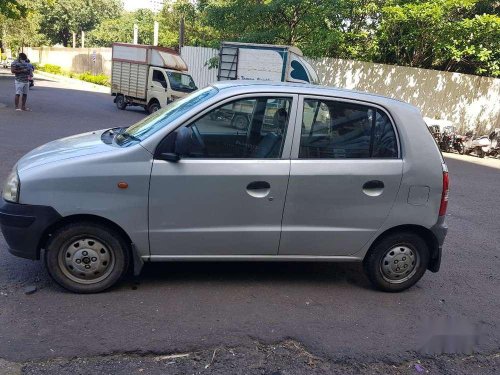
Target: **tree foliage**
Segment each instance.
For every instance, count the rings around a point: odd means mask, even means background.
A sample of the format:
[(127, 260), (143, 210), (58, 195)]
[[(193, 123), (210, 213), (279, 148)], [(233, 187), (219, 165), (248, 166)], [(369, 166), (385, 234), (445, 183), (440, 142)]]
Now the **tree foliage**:
[(427, 1), (406, 1), (398, 4), (381, 7), (381, 21), (376, 34), (377, 51), (372, 59), (379, 62), (426, 68), (434, 68), (476, 74), (499, 76), (498, 68), (499, 62), (500, 38), (500, 16), (493, 14), (477, 14), (478, 11), (488, 10), (496, 13), (499, 7), (487, 2), (475, 0), (431, 0)]
[(107, 19), (101, 22), (99, 26), (88, 34), (88, 45), (98, 47), (110, 47), (113, 42), (118, 42), (133, 43), (133, 30), (134, 24), (137, 24), (139, 29), (138, 38), (138, 42), (142, 44), (153, 44), (153, 37), (155, 14), (151, 11), (147, 9), (139, 9), (134, 12), (124, 12), (120, 17)]
[(37, 7), (38, 12), (43, 15), (42, 19), (40, 23), (40, 28), (51, 43), (55, 44), (60, 43), (67, 47), (72, 39), (72, 33), (79, 33), (82, 31), (89, 31), (95, 28), (105, 19), (114, 18), (119, 16), (122, 10), (122, 5), (120, 0), (57, 0), (47, 1), (39, 0)]
[(6, 19), (18, 19), (27, 15), (28, 7), (19, 0), (0, 0), (0, 16), (2, 16)]
[[(185, 26), (185, 45), (218, 47), (223, 40), (292, 45), (301, 48), (305, 55), (312, 57), (335, 57), (493, 76), (500, 76), (500, 1), (496, 0), (197, 0), (167, 0), (161, 12), (157, 14), (144, 10), (129, 13), (122, 10), (120, 0), (29, 0), (2, 0), (0, 20), (6, 9), (22, 9), (8, 14), (18, 15), (28, 26), (16, 36), (12, 27), (6, 27), (10, 44), (44, 42), (70, 44), (73, 32), (87, 31), (87, 41), (93, 46), (109, 46), (114, 42), (132, 42), (133, 26), (136, 22), (139, 27), (139, 43), (153, 43), (153, 23), (156, 19), (160, 24), (159, 44), (168, 47), (177, 47), (179, 42), (179, 26), (182, 19)], [(38, 15), (22, 12), (26, 4)]]

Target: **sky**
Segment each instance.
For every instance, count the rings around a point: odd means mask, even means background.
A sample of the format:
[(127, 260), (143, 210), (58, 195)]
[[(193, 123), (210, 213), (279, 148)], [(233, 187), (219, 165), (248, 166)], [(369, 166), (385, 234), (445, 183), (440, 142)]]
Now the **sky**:
[(127, 11), (132, 11), (136, 10), (140, 8), (147, 8), (153, 10), (153, 3), (158, 3), (159, 1), (158, 0), (154, 1), (150, 0), (122, 0), (124, 4), (124, 9)]

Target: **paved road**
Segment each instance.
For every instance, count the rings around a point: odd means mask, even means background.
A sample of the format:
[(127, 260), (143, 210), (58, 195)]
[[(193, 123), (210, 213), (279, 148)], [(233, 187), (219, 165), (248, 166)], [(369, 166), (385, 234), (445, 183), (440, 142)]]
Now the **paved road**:
[[(436, 274), (427, 273), (417, 286), (399, 295), (372, 291), (357, 264), (265, 263), (187, 263), (147, 265), (137, 283), (132, 278), (109, 292), (96, 295), (77, 295), (66, 292), (51, 282), (41, 263), (16, 258), (8, 253), (3, 239), (0, 234), (0, 358), (11, 361), (43, 360), (57, 357), (90, 356), (109, 354), (153, 354), (209, 350), (219, 346), (243, 348), (255, 347), (255, 343), (276, 343), (290, 338), (315, 355), (331, 359), (347, 358), (362, 362), (414, 360), (425, 336), (427, 321), (451, 318), (478, 328), (481, 336), (479, 351), (485, 355), (500, 352), (500, 286), (499, 231), (500, 160), (491, 160), (480, 165), (469, 162), (474, 157), (448, 158), (452, 187), (448, 220), (450, 230), (444, 251), (442, 271)], [(9, 105), (0, 109), (0, 180), (4, 179), (17, 159), (32, 148), (59, 137), (94, 129), (130, 124), (144, 117), (144, 111), (118, 111), (108, 95), (71, 89), (67, 84), (39, 80), (29, 99), (30, 113), (14, 112), (11, 102), (12, 81), (0, 76), (0, 102)], [(24, 295), (24, 287), (35, 284), (39, 289), (34, 295)]]

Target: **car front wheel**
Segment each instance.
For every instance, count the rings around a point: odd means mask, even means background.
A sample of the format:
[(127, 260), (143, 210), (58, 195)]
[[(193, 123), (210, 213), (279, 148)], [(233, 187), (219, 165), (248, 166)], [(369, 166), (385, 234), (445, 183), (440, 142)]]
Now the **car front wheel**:
[(398, 292), (409, 288), (419, 281), (424, 274), (427, 268), (429, 260), (429, 250), (425, 241), (417, 234), (410, 232), (391, 233), (373, 246), (364, 259), (364, 269), (369, 279), (373, 286), (380, 290), (390, 292)]
[(126, 272), (129, 262), (129, 247), (120, 234), (110, 228), (94, 223), (70, 223), (53, 233), (46, 247), (45, 264), (50, 275), (60, 286), (77, 293), (96, 293), (106, 290), (118, 282)]

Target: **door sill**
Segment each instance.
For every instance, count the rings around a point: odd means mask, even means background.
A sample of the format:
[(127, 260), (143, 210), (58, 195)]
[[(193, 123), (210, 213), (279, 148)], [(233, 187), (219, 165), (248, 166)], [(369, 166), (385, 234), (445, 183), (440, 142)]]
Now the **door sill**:
[(144, 261), (156, 262), (177, 261), (238, 261), (286, 261), (309, 262), (361, 262), (363, 258), (352, 256), (317, 256), (295, 255), (211, 255), (213, 256), (205, 255), (153, 255), (149, 256), (141, 256)]

